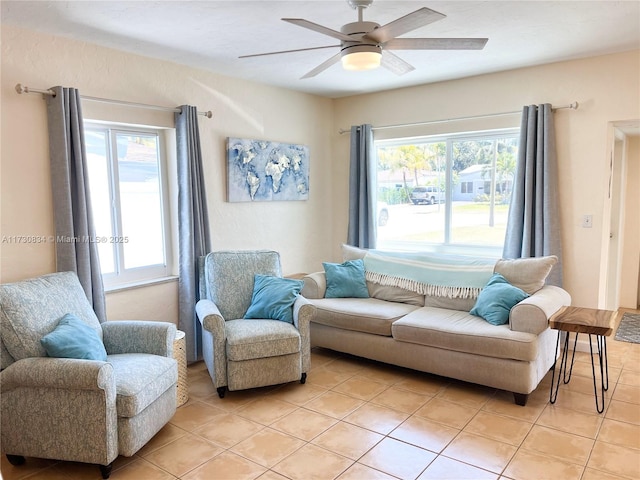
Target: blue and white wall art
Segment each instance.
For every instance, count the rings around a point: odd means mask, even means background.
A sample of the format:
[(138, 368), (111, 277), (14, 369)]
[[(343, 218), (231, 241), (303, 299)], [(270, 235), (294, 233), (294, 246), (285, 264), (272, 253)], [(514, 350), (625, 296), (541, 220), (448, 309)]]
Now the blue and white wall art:
[(228, 202), (279, 201), (307, 200), (309, 189), (309, 150), (307, 146), (260, 140), (233, 138), (229, 137), (227, 145), (228, 197)]

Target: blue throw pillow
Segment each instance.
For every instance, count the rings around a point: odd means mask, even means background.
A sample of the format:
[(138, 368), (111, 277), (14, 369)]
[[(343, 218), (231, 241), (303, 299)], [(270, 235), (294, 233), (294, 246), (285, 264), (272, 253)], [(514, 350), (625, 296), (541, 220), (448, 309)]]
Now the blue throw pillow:
[(529, 296), (528, 294), (519, 288), (512, 285), (499, 273), (495, 273), (481, 291), (474, 306), (470, 312), (470, 314), (481, 317), (493, 325), (502, 325), (508, 323), (510, 310), (515, 305)]
[(349, 297), (356, 298), (368, 298), (369, 296), (365, 276), (364, 261), (361, 259), (347, 261), (341, 264), (324, 262), (323, 265), (325, 272), (327, 288), (326, 287), (325, 298), (345, 298)]
[(46, 351), (48, 356), (59, 358), (68, 358), (107, 361), (107, 354), (103, 343), (96, 331), (73, 314), (67, 314), (62, 317), (55, 329), (51, 332), (43, 337), (40, 341)]
[(293, 305), (304, 284), (301, 280), (290, 279), (278, 277), (257, 274), (254, 278), (254, 286), (251, 305), (243, 317), (249, 319), (270, 319), (293, 323)]

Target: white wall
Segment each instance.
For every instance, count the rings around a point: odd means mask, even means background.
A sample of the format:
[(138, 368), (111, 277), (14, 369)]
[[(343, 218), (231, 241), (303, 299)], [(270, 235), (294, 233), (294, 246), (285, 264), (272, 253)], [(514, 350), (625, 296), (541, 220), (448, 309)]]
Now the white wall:
[[(598, 301), (598, 286), (600, 273), (600, 258), (603, 224), (609, 164), (607, 153), (607, 124), (611, 121), (640, 119), (640, 51), (624, 53), (558, 63), (379, 93), (337, 99), (334, 104), (334, 123), (338, 129), (365, 123), (379, 126), (446, 119), (520, 110), (523, 105), (543, 103), (566, 105), (574, 101), (580, 102), (579, 110), (558, 110), (555, 115), (557, 149), (559, 166), (562, 237), (564, 248), (564, 285), (572, 296), (574, 305), (596, 308)], [(424, 135), (452, 128), (459, 130), (520, 125), (518, 116), (490, 120), (470, 121), (418, 128), (377, 131), (376, 137)], [(348, 204), (347, 182), (349, 146), (349, 135), (339, 136), (334, 130), (334, 195), (336, 206)], [(335, 241), (346, 236), (346, 210), (336, 208), (333, 225)], [(593, 229), (581, 229), (581, 217), (585, 214), (593, 214)]]
[[(284, 273), (310, 271), (331, 255), (331, 175), (330, 137), (333, 130), (331, 100), (213, 74), (205, 71), (70, 40), (2, 25), (2, 84), (1, 209), (0, 234), (6, 238), (15, 235), (49, 236), (54, 234), (48, 159), (48, 142), (45, 104), (40, 95), (18, 95), (14, 89), (17, 82), (41, 90), (57, 85), (77, 87), (82, 95), (169, 106), (190, 104), (215, 113), (212, 119), (201, 118), (199, 123), (213, 244), (213, 249), (275, 249), (281, 252)], [(297, 202), (226, 203), (225, 141), (228, 136), (285, 141), (308, 145), (311, 155), (309, 200)], [(107, 295), (108, 319), (132, 318), (177, 321), (177, 288), (174, 282)], [(54, 243), (46, 242), (38, 244), (1, 244), (0, 281), (7, 282), (55, 271)], [(83, 101), (84, 117), (95, 119), (116, 119), (166, 126), (173, 125), (173, 114), (127, 109)]]

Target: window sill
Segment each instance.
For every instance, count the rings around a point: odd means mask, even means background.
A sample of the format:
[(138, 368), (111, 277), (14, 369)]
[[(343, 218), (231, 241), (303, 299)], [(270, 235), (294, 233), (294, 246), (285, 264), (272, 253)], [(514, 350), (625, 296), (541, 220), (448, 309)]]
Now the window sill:
[(177, 276), (168, 276), (166, 277), (156, 278), (154, 279), (146, 280), (123, 284), (114, 285), (108, 287), (106, 285), (104, 289), (106, 294), (114, 293), (152, 286), (161, 284), (175, 282), (180, 278)]

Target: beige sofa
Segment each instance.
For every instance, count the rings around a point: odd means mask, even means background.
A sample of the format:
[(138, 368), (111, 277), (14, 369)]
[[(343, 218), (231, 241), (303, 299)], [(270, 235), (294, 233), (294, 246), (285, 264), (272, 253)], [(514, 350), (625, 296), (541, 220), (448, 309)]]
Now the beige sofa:
[[(325, 271), (305, 275), (302, 295), (317, 307), (317, 313), (311, 324), (311, 341), (312, 345), (404, 367), (513, 392), (516, 404), (525, 406), (528, 397), (553, 365), (556, 347), (557, 333), (548, 328), (548, 320), (558, 310), (571, 302), (570, 295), (562, 288), (544, 285), (545, 278), (557, 260), (554, 256), (539, 258), (497, 261), (493, 270), (531, 295), (510, 309), (508, 324), (496, 326), (468, 312), (475, 304), (476, 298), (452, 298), (423, 295), (398, 287), (380, 285), (367, 280), (370, 298), (325, 298), (326, 280)], [(367, 251), (343, 246), (343, 260), (362, 258)]]

